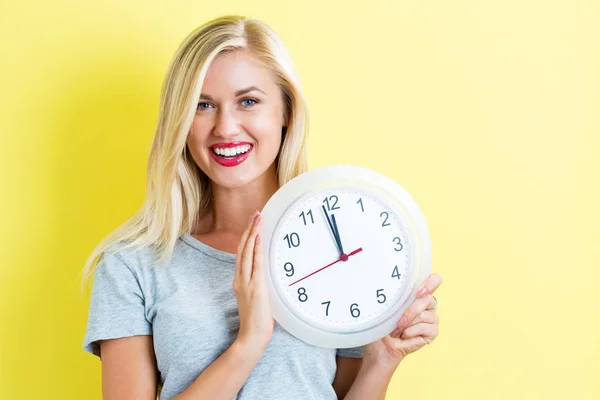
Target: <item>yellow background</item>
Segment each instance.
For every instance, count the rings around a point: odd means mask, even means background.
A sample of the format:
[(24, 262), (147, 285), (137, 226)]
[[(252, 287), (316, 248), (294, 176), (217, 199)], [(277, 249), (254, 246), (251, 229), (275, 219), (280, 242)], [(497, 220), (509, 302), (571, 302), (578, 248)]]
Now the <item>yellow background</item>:
[(221, 14), (240, 13), (264, 19), (284, 38), (295, 61), (311, 110), (310, 168), (343, 162), (364, 165), (394, 178), (414, 196), (426, 216), (432, 237), (434, 269), (446, 279), (439, 291), (440, 336), (432, 345), (407, 358), (398, 369), (388, 391), (388, 399), (600, 399), (600, 334), (598, 284), (600, 277), (600, 4), (596, 1), (509, 0), (497, 1), (293, 1), (108, 1), (3, 2), (0, 25), (0, 168), (0, 396), (4, 399), (101, 399), (100, 361), (81, 350), (90, 292), (78, 293), (76, 278), (86, 257), (98, 241), (140, 207), (144, 194), (145, 164), (156, 120), (160, 86), (168, 63), (180, 41), (196, 26)]

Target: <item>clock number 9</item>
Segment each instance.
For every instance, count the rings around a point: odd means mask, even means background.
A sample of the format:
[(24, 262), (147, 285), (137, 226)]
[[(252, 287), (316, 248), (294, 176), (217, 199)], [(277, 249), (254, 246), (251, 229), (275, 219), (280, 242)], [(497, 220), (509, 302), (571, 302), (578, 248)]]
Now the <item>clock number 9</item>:
[[(290, 277), (294, 275), (294, 267), (292, 263), (288, 262), (287, 261), (284, 265), (284, 269), (286, 272), (286, 276)], [(287, 267), (289, 264), (289, 268)]]
[(303, 287), (302, 287), (298, 289), (298, 295), (299, 293), (298, 300), (302, 302), (306, 302), (308, 298), (308, 297), (306, 293), (306, 289)]
[[(335, 210), (340, 208), (341, 207), (337, 206), (338, 198), (336, 195), (332, 195), (328, 197), (330, 198), (325, 197), (325, 198), (323, 201), (323, 203), (325, 203), (328, 211)], [(329, 201), (333, 201), (332, 202), (331, 208), (330, 205)]]
[(294, 233), (286, 235), (284, 238), (285, 241), (286, 239), (289, 248), (294, 247), (298, 247), (300, 243), (300, 239), (297, 233), (294, 232)]
[(402, 246), (401, 239), (398, 237), (396, 237), (393, 239), (394, 243), (395, 243), (400, 246), (400, 248), (394, 247), (394, 250), (398, 252), (402, 250), (403, 248), (403, 244)]
[(358, 304), (354, 303), (353, 303), (350, 308), (351, 315), (355, 318), (358, 318), (360, 315), (360, 311), (358, 308)]

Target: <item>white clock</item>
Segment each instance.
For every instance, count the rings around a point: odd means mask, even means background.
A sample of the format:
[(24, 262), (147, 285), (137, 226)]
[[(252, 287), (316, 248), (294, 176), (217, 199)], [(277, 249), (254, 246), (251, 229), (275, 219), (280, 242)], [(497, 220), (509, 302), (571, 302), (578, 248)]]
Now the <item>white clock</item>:
[(415, 201), (402, 187), (392, 180), (372, 170), (355, 166), (330, 166), (316, 169), (300, 175), (281, 187), (267, 203), (262, 212), (264, 220), (263, 233), (271, 309), (273, 317), (284, 329), (305, 342), (321, 347), (344, 348), (360, 346), (381, 338), (394, 330), (401, 315), (416, 297), (416, 292), (431, 272), (431, 247), (429, 233), (424, 217)]

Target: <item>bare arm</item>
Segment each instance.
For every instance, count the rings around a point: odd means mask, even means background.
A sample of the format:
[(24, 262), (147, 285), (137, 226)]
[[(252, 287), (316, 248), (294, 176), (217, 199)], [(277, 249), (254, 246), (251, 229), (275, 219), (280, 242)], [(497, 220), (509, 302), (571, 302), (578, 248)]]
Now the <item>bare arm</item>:
[[(108, 400), (120, 400), (127, 399), (146, 400), (156, 399), (157, 394), (158, 376), (156, 362), (152, 345), (152, 337), (146, 335), (107, 340), (101, 341), (103, 399)], [(173, 399), (179, 400), (208, 398), (215, 399), (231, 399), (237, 394), (263, 353), (264, 349), (253, 349), (237, 340), (234, 344), (202, 372), (191, 386)]]
[(346, 400), (370, 399), (371, 400), (384, 400), (386, 395), (387, 389), (396, 367), (388, 367), (375, 363), (371, 363), (366, 360), (360, 366), (358, 373), (351, 387), (343, 398)]
[(382, 368), (378, 363), (370, 363), (368, 359), (364, 361), (360, 358), (338, 357), (336, 358), (337, 364), (337, 368), (335, 378), (332, 384), (338, 398), (347, 400), (356, 399), (371, 399), (384, 400), (386, 395), (387, 389), (395, 368)]
[(239, 391), (247, 379), (264, 352), (264, 348), (252, 350), (249, 346), (237, 341), (207, 368), (199, 376), (192, 385), (179, 395), (173, 398), (175, 400), (212, 399), (232, 399)]
[(337, 368), (335, 377), (332, 385), (336, 394), (339, 399), (343, 399), (357, 377), (362, 362), (362, 358), (354, 358), (337, 356), (336, 359)]
[(105, 400), (141, 399), (155, 400), (157, 395), (158, 376), (155, 357), (152, 342), (152, 336), (146, 335), (100, 341), (102, 368), (102, 393)]

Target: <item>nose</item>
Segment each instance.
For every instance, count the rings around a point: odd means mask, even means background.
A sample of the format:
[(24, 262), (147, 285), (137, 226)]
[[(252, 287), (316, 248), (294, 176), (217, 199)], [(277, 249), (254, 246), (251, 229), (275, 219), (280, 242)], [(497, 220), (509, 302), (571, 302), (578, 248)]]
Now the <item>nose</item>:
[(230, 111), (227, 107), (221, 107), (217, 112), (214, 130), (214, 134), (221, 137), (226, 138), (230, 138), (236, 136), (239, 132), (239, 122), (234, 112)]

